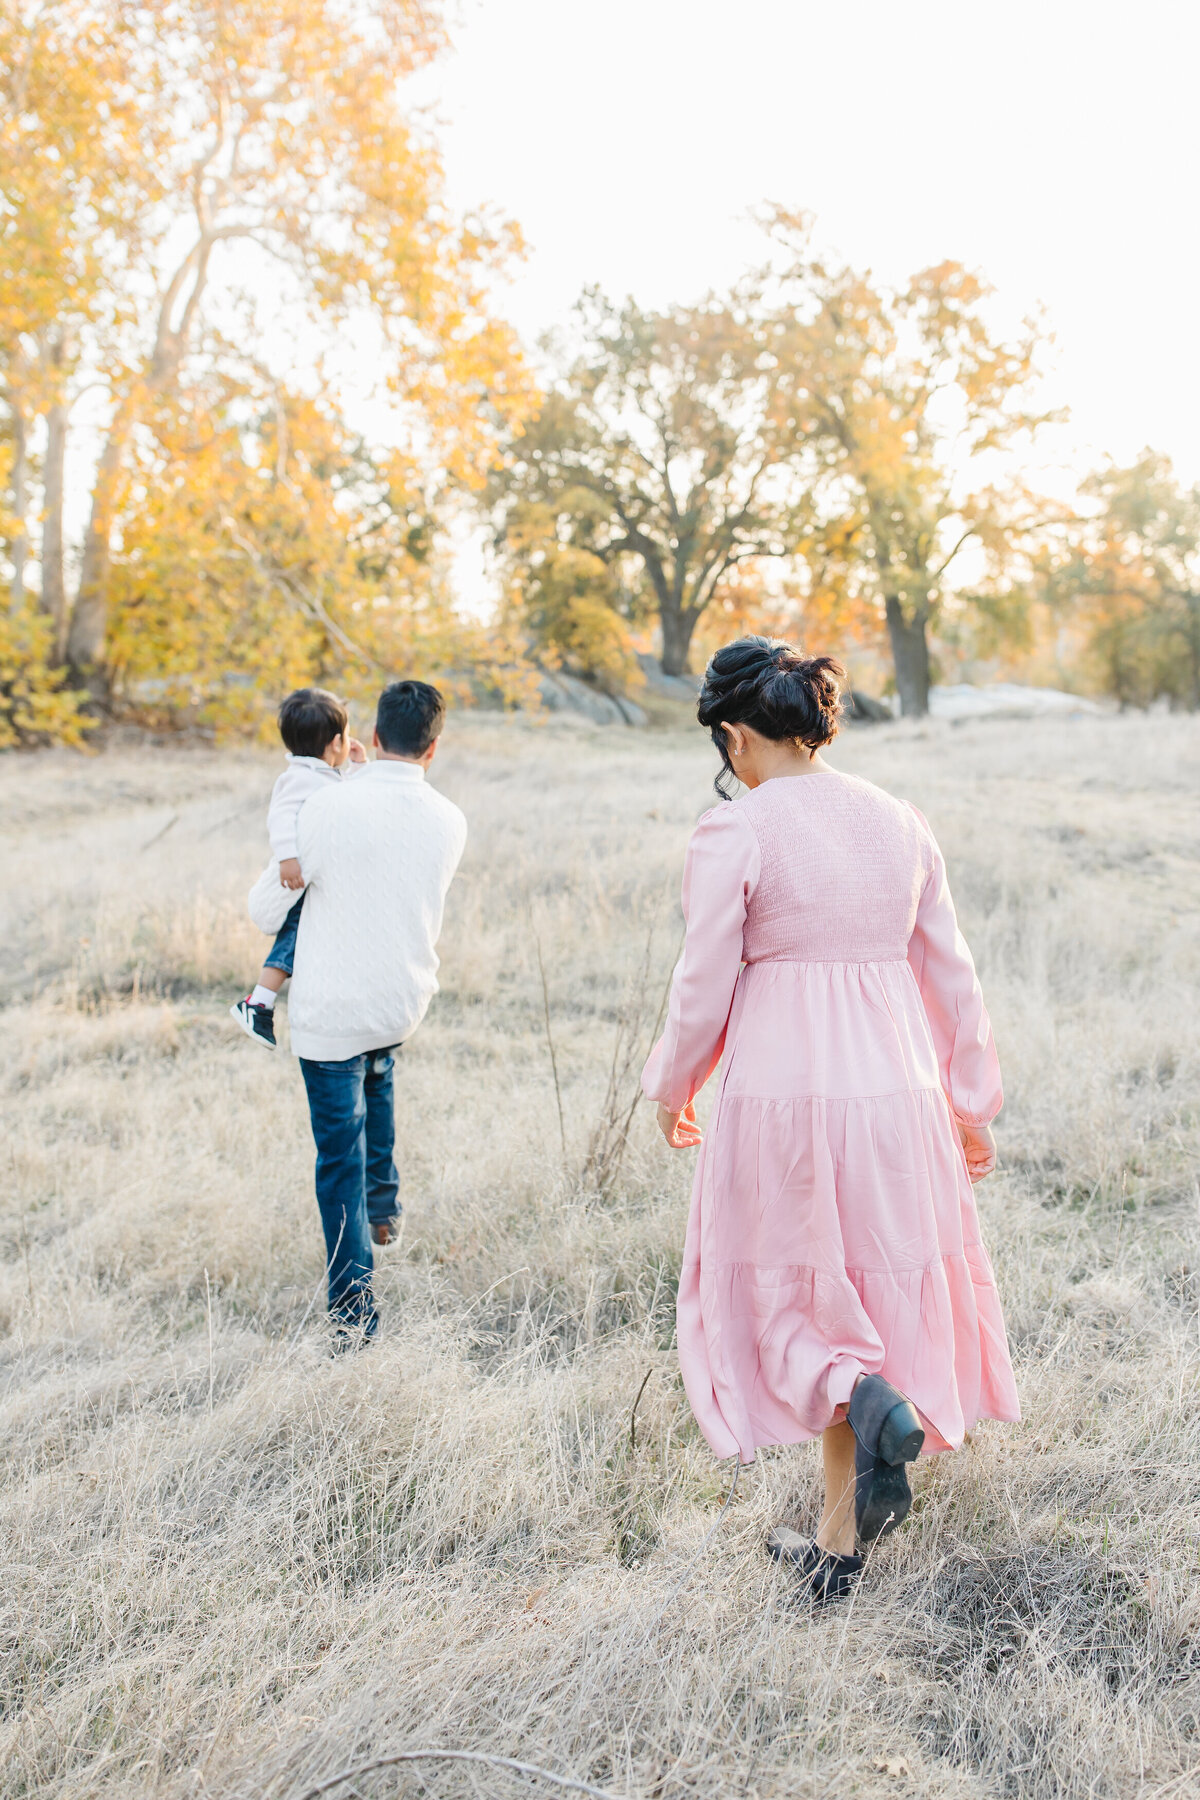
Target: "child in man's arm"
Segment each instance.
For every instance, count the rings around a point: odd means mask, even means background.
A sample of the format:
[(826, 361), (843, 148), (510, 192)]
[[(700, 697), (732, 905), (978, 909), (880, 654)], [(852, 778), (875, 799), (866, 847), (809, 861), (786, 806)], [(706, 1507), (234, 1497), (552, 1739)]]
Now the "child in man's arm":
[(287, 696), (279, 711), (279, 730), (288, 754), (287, 765), (275, 783), (268, 810), (268, 830), (273, 858), (278, 862), (281, 886), (300, 893), (274, 940), (254, 989), (229, 1011), (245, 1033), (266, 1047), (275, 1048), (273, 1010), (277, 996), (292, 971), (298, 925), (304, 901), (304, 878), (296, 853), (297, 819), (304, 800), (331, 780), (341, 780), (347, 763), (362, 764), (367, 760), (363, 746), (348, 734), (348, 715), (344, 705), (324, 689), (301, 689)]

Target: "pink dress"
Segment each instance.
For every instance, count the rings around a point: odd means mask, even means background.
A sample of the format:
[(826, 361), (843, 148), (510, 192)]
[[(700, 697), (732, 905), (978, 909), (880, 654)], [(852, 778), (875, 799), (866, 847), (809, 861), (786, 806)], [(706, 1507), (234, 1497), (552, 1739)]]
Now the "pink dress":
[(954, 1122), (989, 1123), (1003, 1103), (997, 1056), (971, 954), (958, 928), (941, 854), (921, 814), (865, 781), (828, 770), (770, 781), (703, 816), (690, 840), (682, 888), (687, 938), (672, 986), (668, 1023), (642, 1074), (646, 1095), (676, 1110), (693, 1098), (725, 1055), (720, 1087), (699, 1156), (677, 1301), (678, 1346), (688, 1401), (714, 1453), (751, 1461), (758, 1446), (810, 1439), (832, 1423), (860, 1371), (881, 1373), (913, 1401), (926, 1424), (926, 1451), (956, 1447), (979, 1417), (1017, 1420), (1019, 1409), (999, 1300)]

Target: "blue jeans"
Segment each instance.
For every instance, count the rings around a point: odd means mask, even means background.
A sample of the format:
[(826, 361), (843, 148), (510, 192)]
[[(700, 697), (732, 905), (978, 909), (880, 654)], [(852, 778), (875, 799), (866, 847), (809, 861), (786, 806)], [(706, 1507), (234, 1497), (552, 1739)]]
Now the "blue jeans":
[(386, 1048), (340, 1061), (300, 1060), (317, 1151), (316, 1188), (326, 1246), (330, 1316), (340, 1326), (374, 1335), (378, 1321), (372, 1290), (373, 1261), (369, 1225), (394, 1222), (399, 1215), (398, 1180), (394, 1159), (393, 1059)]
[(293, 973), (296, 942), (299, 920), (306, 895), (303, 891), (287, 914), (284, 923), (276, 934), (270, 952), (264, 960), (263, 966), (279, 969), (289, 976)]

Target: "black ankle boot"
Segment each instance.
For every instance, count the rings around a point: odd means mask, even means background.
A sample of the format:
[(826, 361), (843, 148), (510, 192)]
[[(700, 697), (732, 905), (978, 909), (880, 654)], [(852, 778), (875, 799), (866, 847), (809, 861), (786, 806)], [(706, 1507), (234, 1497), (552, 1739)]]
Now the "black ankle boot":
[(924, 1441), (924, 1432), (914, 1405), (880, 1375), (867, 1375), (858, 1383), (849, 1404), (848, 1419), (855, 1436), (855, 1514), (858, 1539), (869, 1542), (895, 1529), (909, 1513), (912, 1497), (904, 1465), (918, 1456)]
[(814, 1542), (787, 1526), (775, 1526), (768, 1535), (765, 1547), (773, 1559), (794, 1568), (801, 1574), (815, 1604), (820, 1605), (845, 1597), (851, 1592), (862, 1570), (862, 1558), (857, 1555), (841, 1555), (823, 1550)]

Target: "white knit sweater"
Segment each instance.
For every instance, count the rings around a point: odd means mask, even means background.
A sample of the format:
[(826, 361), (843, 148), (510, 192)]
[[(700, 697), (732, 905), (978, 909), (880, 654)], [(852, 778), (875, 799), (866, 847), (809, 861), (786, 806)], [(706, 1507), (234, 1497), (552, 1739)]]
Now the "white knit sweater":
[[(289, 1000), (290, 1044), (295, 1055), (313, 1061), (338, 1061), (403, 1042), (419, 1024), (437, 987), (435, 944), (440, 931), (445, 897), (465, 845), (466, 823), (459, 809), (425, 782), (423, 770), (413, 762), (382, 760), (367, 765), (353, 782), (330, 784), (303, 803), (298, 818), (297, 851), (306, 885)], [(276, 932), (297, 896), (279, 885), (278, 863), (273, 860), (250, 892), (250, 916), (263, 932)]]

